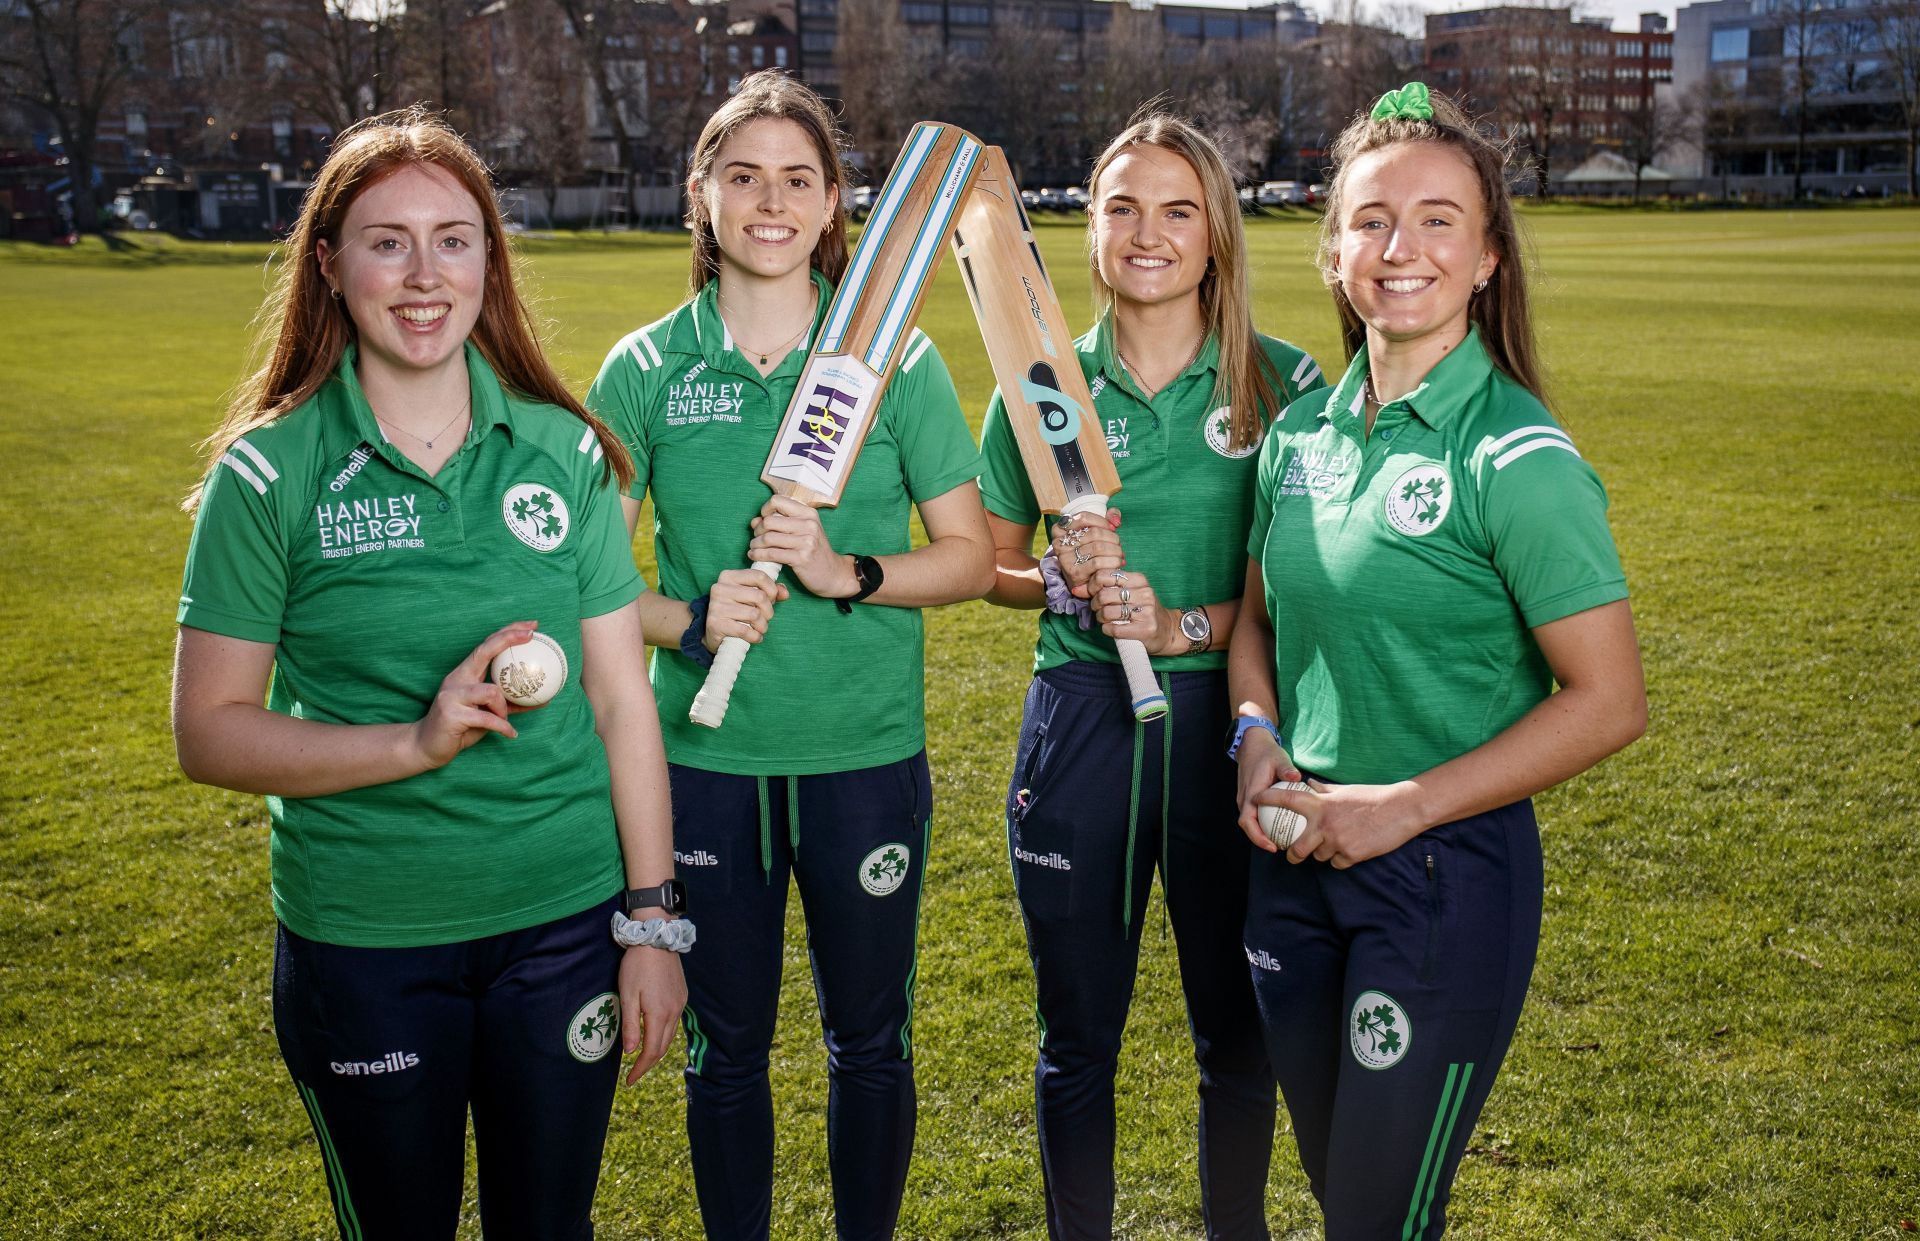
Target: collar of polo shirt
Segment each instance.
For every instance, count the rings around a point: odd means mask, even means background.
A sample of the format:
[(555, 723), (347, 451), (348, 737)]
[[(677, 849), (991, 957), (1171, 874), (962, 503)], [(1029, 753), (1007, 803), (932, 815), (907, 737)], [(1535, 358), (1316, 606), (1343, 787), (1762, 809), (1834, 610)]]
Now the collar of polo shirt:
[[(1129, 387), (1137, 393), (1130, 374), (1118, 358), (1116, 330), (1113, 323), (1114, 311), (1110, 308), (1082, 338), (1078, 346), (1080, 352), (1097, 360), (1098, 373), (1105, 375), (1111, 383), (1125, 377)], [(1169, 388), (1182, 377), (1200, 372), (1216, 373), (1219, 363), (1219, 347), (1217, 339), (1209, 333), (1195, 358), (1181, 374), (1168, 383)]]
[[(1429, 426), (1438, 429), (1458, 414), (1486, 382), (1493, 367), (1476, 326), (1472, 327), (1459, 345), (1430, 370), (1419, 386), (1386, 406), (1404, 405)], [(1362, 386), (1369, 369), (1367, 346), (1361, 345), (1340, 382), (1331, 392), (1318, 417), (1326, 421), (1342, 410), (1358, 416), (1362, 409)]]
[[(662, 348), (664, 352), (699, 357), (710, 366), (721, 367), (737, 347), (718, 309), (718, 280), (709, 280), (697, 295), (672, 316)], [(810, 272), (816, 292), (813, 323), (773, 373), (778, 375), (790, 365), (798, 365), (808, 356), (834, 292), (832, 286), (818, 270)]]
[[(348, 345), (331, 381), (324, 383), (316, 395), (326, 412), (321, 431), (321, 444), (327, 460), (342, 459), (364, 443), (373, 445), (398, 466), (404, 455), (392, 448), (376, 419), (357, 377), (357, 346)], [(511, 437), (516, 437), (510, 404), (495, 373), (470, 339), (463, 348), (469, 375), (473, 420), (466, 443), (483, 437), (494, 425), (504, 428)]]

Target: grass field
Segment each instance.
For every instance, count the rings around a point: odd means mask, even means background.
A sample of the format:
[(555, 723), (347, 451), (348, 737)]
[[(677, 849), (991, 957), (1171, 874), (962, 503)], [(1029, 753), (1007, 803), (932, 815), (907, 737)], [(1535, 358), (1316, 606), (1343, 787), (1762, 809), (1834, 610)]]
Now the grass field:
[[(1851, 1238), (1904, 1236), (1920, 1213), (1920, 337), (1920, 212), (1593, 214), (1562, 210), (1538, 217), (1543, 326), (1559, 409), (1608, 484), (1650, 676), (1651, 734), (1626, 754), (1542, 799), (1549, 886), (1542, 953), (1528, 1009), (1455, 1191), (1456, 1236), (1494, 1238)], [(190, 522), (175, 507), (197, 471), (194, 448), (239, 372), (267, 249), (172, 245), (116, 255), (0, 247), (0, 543), (8, 587), (0, 599), (0, 684), (0, 1236), (314, 1237), (330, 1227), (320, 1162), (270, 1033), (266, 820), (258, 800), (190, 786), (176, 771), (165, 717), (174, 607)], [(1042, 1235), (1030, 1093), (1032, 998), (998, 811), (1028, 662), (1031, 618), (968, 604), (932, 616), (928, 673), (938, 814), (923, 932), (917, 1031), (920, 1131), (901, 1234), (919, 1239)], [(1171, 950), (1153, 916), (1121, 1079), (1120, 1231), (1130, 1239), (1198, 1236), (1191, 1066)], [(523, 248), (564, 370), (582, 389), (612, 340), (673, 306), (684, 284), (685, 242), (669, 237), (532, 241)], [(597, 1217), (606, 1238), (696, 1238), (678, 1076), (663, 1070), (617, 1102)], [(791, 936), (775, 1075), (780, 1131), (777, 1236), (829, 1236), (822, 1053), (798, 932)], [(1309, 228), (1275, 220), (1253, 230), (1259, 323), (1340, 369), (1332, 311), (1307, 264)], [(948, 272), (924, 317), (976, 417), (991, 385), (961, 289)], [(1269, 1195), (1276, 1234), (1313, 1226), (1312, 1201), (1283, 1136)], [(1077, 230), (1042, 230), (1070, 312), (1085, 320)]]

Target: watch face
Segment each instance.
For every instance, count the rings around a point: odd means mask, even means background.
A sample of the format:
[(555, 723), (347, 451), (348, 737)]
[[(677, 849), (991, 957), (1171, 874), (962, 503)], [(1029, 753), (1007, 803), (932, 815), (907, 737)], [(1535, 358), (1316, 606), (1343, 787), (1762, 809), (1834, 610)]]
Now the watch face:
[(1204, 612), (1194, 610), (1182, 614), (1180, 625), (1182, 634), (1192, 641), (1201, 641), (1210, 637), (1210, 624)]

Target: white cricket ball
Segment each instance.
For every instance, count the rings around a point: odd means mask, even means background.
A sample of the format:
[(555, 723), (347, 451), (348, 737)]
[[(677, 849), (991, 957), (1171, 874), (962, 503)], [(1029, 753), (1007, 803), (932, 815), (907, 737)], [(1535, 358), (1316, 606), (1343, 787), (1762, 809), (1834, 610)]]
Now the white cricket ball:
[(551, 700), (565, 684), (568, 676), (568, 663), (564, 652), (555, 639), (536, 630), (527, 642), (511, 647), (493, 658), (489, 674), (510, 703), (525, 707), (541, 706)]
[[(1258, 806), (1258, 819), (1260, 826), (1270, 840), (1280, 849), (1287, 849), (1298, 840), (1306, 825), (1305, 819), (1298, 813), (1281, 806), (1263, 805)], [(1304, 791), (1308, 788), (1304, 783), (1284, 781), (1272, 784), (1271, 789), (1287, 789)]]

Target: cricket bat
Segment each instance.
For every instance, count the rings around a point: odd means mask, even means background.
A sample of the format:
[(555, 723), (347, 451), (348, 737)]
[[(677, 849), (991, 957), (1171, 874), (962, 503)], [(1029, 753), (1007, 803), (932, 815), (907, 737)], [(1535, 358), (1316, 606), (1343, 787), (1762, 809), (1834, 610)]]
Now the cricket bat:
[[(832, 298), (760, 478), (775, 492), (817, 508), (837, 505), (943, 256), (956, 218), (983, 166), (986, 148), (976, 137), (952, 125), (921, 121), (911, 131), (879, 195), (845, 274)], [(738, 637), (725, 638), (689, 713), (692, 723), (719, 728), (750, 644)], [(751, 567), (777, 580), (781, 564), (756, 560)]]
[[(1089, 514), (1105, 518), (1109, 498), (1121, 486), (1057, 297), (1050, 282), (1002, 149), (988, 147), (978, 184), (959, 217), (953, 241), (997, 383), (1038, 505), (1045, 512), (1066, 517)], [(1135, 719), (1145, 721), (1164, 715), (1169, 709), (1142, 642), (1120, 638), (1116, 643), (1127, 680)]]

